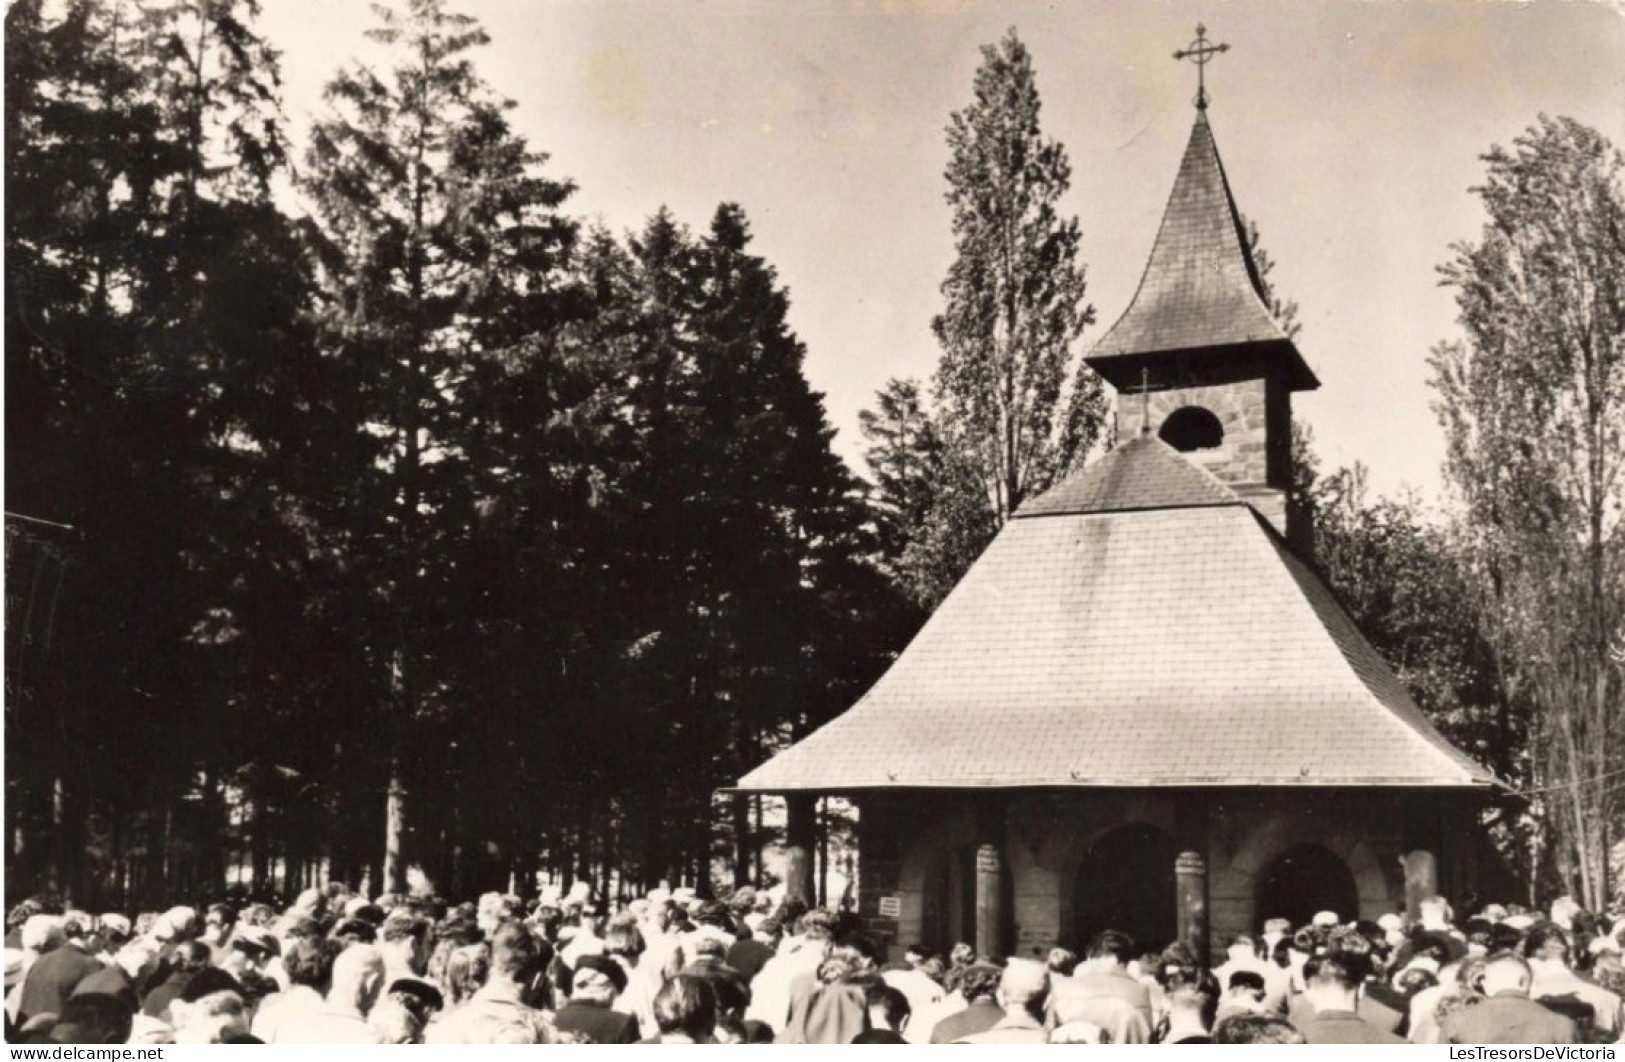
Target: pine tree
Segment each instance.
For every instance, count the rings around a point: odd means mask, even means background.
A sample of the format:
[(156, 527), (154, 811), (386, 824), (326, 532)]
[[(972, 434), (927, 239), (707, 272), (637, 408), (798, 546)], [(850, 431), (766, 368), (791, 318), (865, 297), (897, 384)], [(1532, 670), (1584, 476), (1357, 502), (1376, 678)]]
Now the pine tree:
[(441, 605), (455, 580), (455, 558), (468, 547), (475, 504), (466, 434), (479, 361), (511, 354), (540, 323), (532, 296), (544, 292), (573, 239), (574, 227), (557, 213), (571, 186), (539, 176), (543, 161), (508, 125), (505, 102), (479, 79), (469, 53), (489, 40), (473, 19), (447, 11), (441, 0), (410, 0), (400, 12), (380, 5), (372, 38), (391, 49), (396, 65), (382, 74), (361, 66), (341, 71), (327, 87), (333, 113), (314, 125), (306, 188), (317, 209), (324, 236), (324, 329), (333, 353), (348, 366), (347, 447), (338, 457), (332, 518), (348, 520), (350, 591), (371, 596), (364, 665), (377, 706), (353, 740), (382, 762), (357, 763), (356, 775), (386, 793), (382, 879), (392, 889), (404, 888), (407, 794), (421, 724), (444, 706), (438, 697), (451, 664), (441, 650), (448, 617)]

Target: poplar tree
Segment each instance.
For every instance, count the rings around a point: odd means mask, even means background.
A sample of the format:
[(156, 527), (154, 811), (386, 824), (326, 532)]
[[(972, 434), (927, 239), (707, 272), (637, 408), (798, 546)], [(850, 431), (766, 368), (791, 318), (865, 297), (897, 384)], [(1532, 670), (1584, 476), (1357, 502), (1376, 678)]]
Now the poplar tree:
[(1445, 475), (1454, 493), (1479, 599), (1479, 616), (1512, 698), (1530, 704), (1535, 809), (1547, 825), (1553, 866), (1586, 907), (1602, 908), (1610, 898), (1608, 852), (1619, 831), (1625, 795), (1617, 780), (1625, 763), (1625, 539), (1625, 159), (1602, 134), (1571, 119), (1542, 117), (1509, 148), (1495, 147), (1487, 154), (1485, 182), (1475, 190), (1489, 217), (1478, 239), (1458, 244), (1442, 275), (1455, 291), (1464, 339), (1436, 346), (1431, 359), (1437, 411), (1448, 441)]
[(1030, 54), (1013, 29), (998, 44), (982, 48), (983, 61), (974, 78), (974, 102), (952, 116), (947, 132), (950, 156), (946, 174), (957, 255), (942, 286), (945, 307), (932, 325), (943, 351), (934, 381), (943, 434), (970, 464), (998, 526), (1023, 502), (1083, 461), (1101, 434), (1105, 411), (1101, 381), (1082, 362), (1076, 341), (1095, 315), (1087, 301), (1078, 219), (1063, 217), (1059, 208), (1072, 174), (1064, 146), (1044, 136), (1039, 123), (1041, 104)]

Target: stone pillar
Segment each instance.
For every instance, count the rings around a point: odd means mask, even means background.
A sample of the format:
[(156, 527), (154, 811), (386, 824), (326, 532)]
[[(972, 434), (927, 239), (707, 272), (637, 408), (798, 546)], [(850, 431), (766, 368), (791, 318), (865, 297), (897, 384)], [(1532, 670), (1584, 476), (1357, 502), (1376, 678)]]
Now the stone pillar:
[(998, 848), (990, 844), (983, 844), (977, 849), (975, 867), (976, 950), (980, 958), (1002, 957), (1001, 931), (1003, 922), (1001, 907), (1002, 862)]
[(785, 899), (797, 899), (811, 906), (814, 902), (814, 869), (812, 864), (811, 853), (815, 840), (816, 826), (815, 815), (816, 797), (809, 794), (790, 794), (786, 796), (787, 814), (786, 832)]
[(1401, 860), (1404, 869), (1406, 916), (1412, 923), (1420, 919), (1420, 902), (1438, 895), (1437, 864), (1433, 853), (1424, 849), (1416, 849), (1405, 854)]
[(1177, 858), (1175, 868), (1177, 902), (1178, 936), (1193, 952), (1201, 962), (1208, 962), (1210, 957), (1209, 946), (1207, 884), (1207, 869), (1204, 857), (1196, 851), (1184, 851)]

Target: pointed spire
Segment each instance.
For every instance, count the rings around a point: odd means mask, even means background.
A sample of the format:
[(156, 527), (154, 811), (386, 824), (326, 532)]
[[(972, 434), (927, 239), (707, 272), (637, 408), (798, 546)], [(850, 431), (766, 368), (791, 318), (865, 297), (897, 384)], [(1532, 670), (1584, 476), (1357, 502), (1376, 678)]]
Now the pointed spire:
[(1213, 138), (1206, 108), (1199, 108), (1150, 258), (1137, 291), (1129, 307), (1089, 354), (1088, 363), (1119, 389), (1132, 384), (1149, 357), (1177, 352), (1234, 356), (1244, 347), (1257, 354), (1269, 347), (1293, 390), (1318, 388), (1314, 374), (1273, 319), (1263, 297), (1263, 286)]

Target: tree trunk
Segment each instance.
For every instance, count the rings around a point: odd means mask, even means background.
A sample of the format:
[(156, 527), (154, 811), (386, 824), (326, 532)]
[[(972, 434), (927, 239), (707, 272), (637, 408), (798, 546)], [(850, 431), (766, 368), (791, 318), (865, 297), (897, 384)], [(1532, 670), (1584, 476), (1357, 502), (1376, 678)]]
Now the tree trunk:
[(732, 823), (734, 838), (734, 871), (733, 876), (735, 889), (750, 884), (751, 862), (751, 850), (753, 841), (750, 819), (750, 797), (740, 792), (731, 798)]
[(406, 863), (405, 840), (407, 817), (407, 790), (402, 771), (400, 760), (397, 755), (391, 759), (387, 789), (384, 855), (379, 884), (384, 891), (402, 894), (406, 891)]

